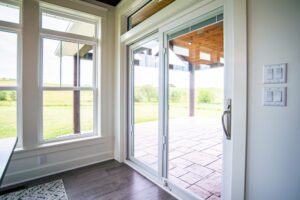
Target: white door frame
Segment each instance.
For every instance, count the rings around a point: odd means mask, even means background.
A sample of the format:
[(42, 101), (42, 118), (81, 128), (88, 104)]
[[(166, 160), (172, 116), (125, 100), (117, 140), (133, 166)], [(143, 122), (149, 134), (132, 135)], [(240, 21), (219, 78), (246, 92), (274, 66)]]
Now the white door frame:
[(232, 140), (225, 140), (223, 152), (226, 156), (223, 162), (223, 173), (224, 175), (222, 183), (222, 191), (229, 191), (224, 194), (223, 199), (227, 199), (238, 200), (245, 199), (246, 164), (246, 150), (247, 128), (247, 17), (246, 12), (247, 14), (246, 0), (225, 0), (224, 9), (224, 24), (225, 22), (224, 30), (225, 64), (229, 71), (225, 71), (225, 84), (229, 84), (224, 87), (228, 89), (225, 93), (225, 98), (231, 98), (233, 107), (232, 110), (232, 123), (231, 127), (232, 131)]
[[(160, 171), (159, 167), (157, 171), (148, 166), (133, 156), (132, 154), (134, 150), (134, 139), (135, 135), (134, 124), (134, 76), (134, 61), (133, 63), (134, 55), (134, 51), (139, 48), (140, 48), (140, 46), (152, 40), (157, 39), (158, 39), (158, 35), (157, 32), (148, 36), (129, 46), (128, 47), (128, 131), (127, 138), (128, 136), (127, 145), (127, 154), (128, 160), (130, 160), (142, 168), (150, 173), (155, 177), (157, 177), (160, 172)], [(158, 166), (160, 166), (160, 161), (161, 159), (158, 153)]]
[[(224, 154), (228, 155), (223, 163), (222, 199), (235, 199), (239, 200), (245, 198), (246, 150), (247, 114), (247, 55), (246, 0), (204, 0), (196, 4), (193, 4), (192, 8), (185, 10), (162, 22), (160, 16), (154, 16), (151, 21), (145, 21), (143, 25), (129, 31), (122, 36), (119, 49), (120, 57), (117, 63), (120, 63), (116, 72), (116, 83), (118, 84), (116, 97), (119, 98), (120, 103), (116, 118), (117, 128), (116, 138), (119, 142), (120, 146), (116, 147), (116, 158), (121, 162), (125, 162), (133, 166), (130, 162), (126, 161), (126, 152), (127, 130), (126, 132), (127, 122), (126, 116), (127, 110), (127, 76), (127, 46), (131, 44), (138, 39), (160, 28), (160, 31), (169, 27), (172, 22), (176, 20), (176, 23), (181, 24), (189, 21), (221, 6), (224, 6), (224, 33), (225, 55), (225, 61), (228, 71), (225, 71), (225, 78), (226, 88), (231, 88), (225, 91), (225, 98), (231, 98), (233, 103), (232, 116), (232, 139), (224, 141)], [(148, 176), (157, 184), (166, 190), (161, 180), (154, 179)], [(153, 20), (157, 20), (159, 27), (151, 27)], [(142, 170), (138, 170), (141, 172), (147, 176)]]

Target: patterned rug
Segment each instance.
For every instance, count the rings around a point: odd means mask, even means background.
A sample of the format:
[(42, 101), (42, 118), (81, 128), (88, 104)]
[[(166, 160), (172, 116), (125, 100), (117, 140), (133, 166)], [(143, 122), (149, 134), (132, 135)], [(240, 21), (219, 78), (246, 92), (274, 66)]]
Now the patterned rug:
[(65, 191), (64, 185), (62, 180), (58, 180), (44, 184), (32, 187), (22, 190), (6, 194), (0, 196), (0, 200), (68, 200), (67, 195)]

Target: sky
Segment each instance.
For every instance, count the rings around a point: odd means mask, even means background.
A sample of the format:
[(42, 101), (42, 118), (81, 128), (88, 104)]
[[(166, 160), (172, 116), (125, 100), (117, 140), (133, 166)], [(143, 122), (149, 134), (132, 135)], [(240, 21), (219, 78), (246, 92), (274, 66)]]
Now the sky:
[(12, 79), (16, 79), (17, 59), (17, 34), (13, 33), (9, 33), (0, 31), (0, 78)]
[[(16, 79), (17, 57), (17, 34), (0, 31), (0, 78), (15, 79)], [(13, 7), (7, 7), (0, 3), (0, 20), (3, 21), (11, 22), (16, 23), (19, 21), (19, 10)]]
[[(56, 40), (44, 39), (43, 56), (43, 76), (44, 84), (53, 85), (62, 84), (62, 86), (72, 86), (73, 82), (74, 59), (73, 56), (62, 56), (61, 61), (59, 55), (60, 42)], [(1, 31), (0, 32), (0, 78), (11, 79), (16, 79), (17, 57), (17, 34)], [(215, 68), (213, 69), (201, 70), (195, 72), (195, 87), (209, 87), (222, 88), (224, 79), (224, 68)], [(135, 81), (136, 85), (143, 85), (147, 84), (158, 85), (158, 68), (146, 67), (137, 67), (135, 70)], [(61, 19), (50, 16), (43, 16), (43, 27), (59, 31), (65, 31), (72, 25), (71, 21)], [(181, 71), (169, 70), (169, 83), (177, 87), (184, 88), (188, 88), (189, 84), (189, 72)], [(92, 85), (93, 61), (81, 60), (81, 85), (90, 86)], [(5, 6), (0, 3), (0, 20), (12, 22), (18, 22), (19, 16), (19, 10), (15, 8)], [(169, 53), (169, 63), (177, 65), (184, 65), (174, 52), (170, 50)], [(145, 47), (152, 48), (152, 54), (154, 55), (158, 53), (158, 41), (154, 40), (142, 45)], [(152, 57), (152, 63), (154, 63), (158, 66), (158, 57)], [(136, 55), (137, 58), (140, 55)]]

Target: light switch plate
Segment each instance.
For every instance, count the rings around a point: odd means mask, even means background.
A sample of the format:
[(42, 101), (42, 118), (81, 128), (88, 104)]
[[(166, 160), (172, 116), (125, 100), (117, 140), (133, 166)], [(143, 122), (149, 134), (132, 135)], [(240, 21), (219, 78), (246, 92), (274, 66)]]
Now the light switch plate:
[(264, 87), (263, 94), (263, 105), (266, 106), (286, 106), (286, 87)]
[(285, 63), (281, 64), (276, 64), (268, 65), (264, 65), (263, 82), (266, 83), (286, 83), (287, 81), (287, 64)]

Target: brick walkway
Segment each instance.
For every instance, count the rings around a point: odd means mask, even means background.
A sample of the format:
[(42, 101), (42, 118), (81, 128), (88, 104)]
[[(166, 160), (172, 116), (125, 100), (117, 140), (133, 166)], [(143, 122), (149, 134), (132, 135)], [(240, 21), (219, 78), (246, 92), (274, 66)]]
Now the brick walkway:
[[(171, 120), (169, 126), (170, 131), (169, 160), (169, 179), (174, 183), (190, 191), (204, 199), (213, 200), (220, 199), (221, 185), (222, 157), (222, 133), (220, 121), (219, 119), (203, 119), (196, 117), (190, 118), (183, 118)], [(157, 170), (158, 153), (157, 146), (157, 123), (153, 122), (149, 122), (135, 125), (135, 157), (149, 166)]]

